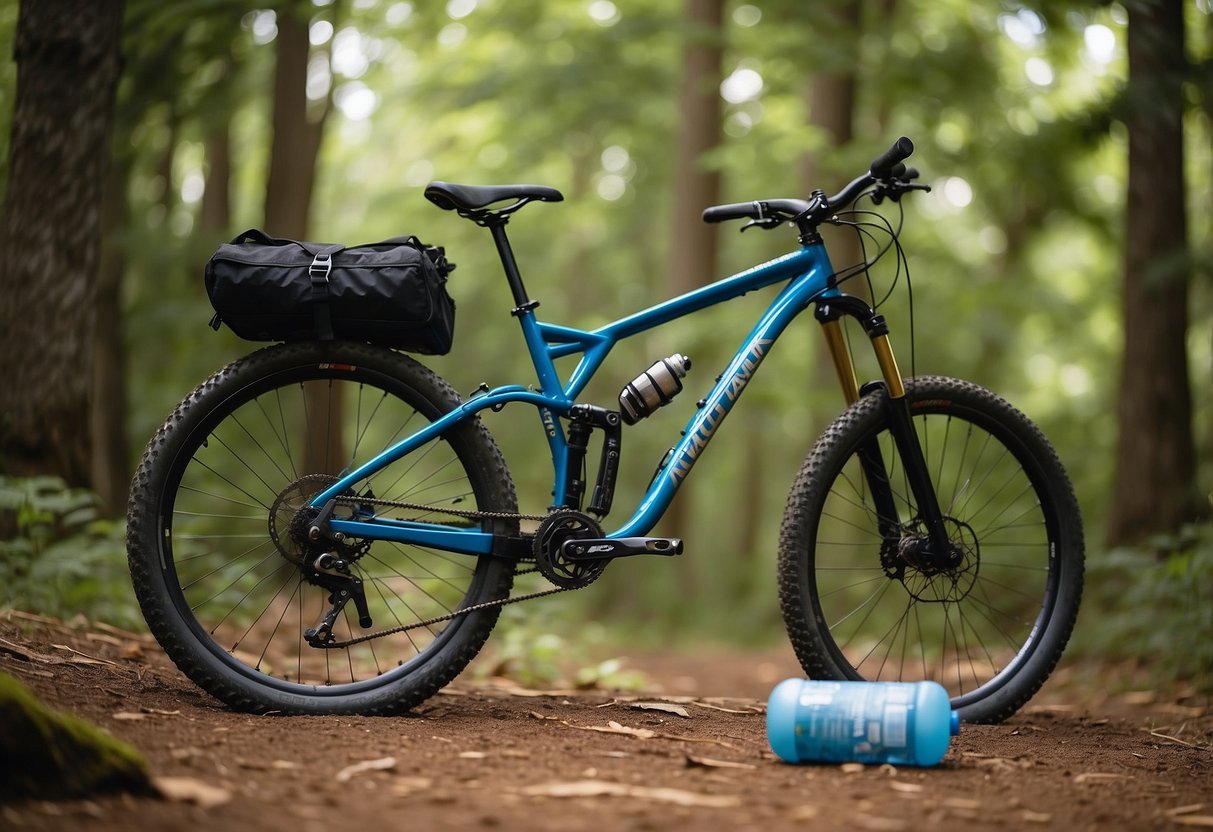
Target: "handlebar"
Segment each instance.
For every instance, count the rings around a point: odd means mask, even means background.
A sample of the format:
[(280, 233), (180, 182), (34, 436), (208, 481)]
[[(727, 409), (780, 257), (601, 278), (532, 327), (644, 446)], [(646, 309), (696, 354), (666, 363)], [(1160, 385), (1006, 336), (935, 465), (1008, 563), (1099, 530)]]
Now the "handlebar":
[(708, 223), (717, 223), (737, 219), (749, 219), (760, 227), (773, 228), (789, 220), (816, 225), (825, 219), (827, 215), (854, 202), (868, 187), (879, 182), (906, 182), (918, 176), (917, 170), (907, 168), (902, 162), (912, 154), (914, 147), (911, 139), (902, 136), (888, 150), (872, 162), (868, 172), (857, 177), (836, 194), (825, 198), (815, 197), (810, 200), (788, 199), (757, 200), (750, 202), (713, 206), (703, 210), (703, 220)]
[(907, 137), (902, 136), (883, 154), (871, 163), (869, 170), (870, 175), (875, 179), (885, 179), (893, 175), (894, 167), (912, 154), (914, 149), (912, 141)]

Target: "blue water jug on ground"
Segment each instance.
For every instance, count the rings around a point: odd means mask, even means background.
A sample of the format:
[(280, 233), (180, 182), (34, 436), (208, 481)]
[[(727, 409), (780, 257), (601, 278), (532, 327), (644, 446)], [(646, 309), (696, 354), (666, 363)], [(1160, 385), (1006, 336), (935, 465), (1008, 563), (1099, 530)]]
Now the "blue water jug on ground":
[(772, 750), (785, 762), (850, 762), (922, 766), (934, 766), (945, 756), (951, 736), (960, 733), (958, 712), (951, 710), (947, 691), (935, 682), (900, 683), (811, 681), (793, 678), (776, 685), (769, 698), (767, 712), (767, 733)]

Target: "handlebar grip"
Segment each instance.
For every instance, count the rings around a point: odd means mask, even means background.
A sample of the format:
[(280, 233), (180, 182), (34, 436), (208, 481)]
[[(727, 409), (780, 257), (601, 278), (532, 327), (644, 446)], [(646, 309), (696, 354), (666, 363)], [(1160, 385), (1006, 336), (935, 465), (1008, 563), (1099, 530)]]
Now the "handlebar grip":
[(707, 223), (718, 223), (730, 220), (746, 218), (760, 218), (762, 213), (758, 203), (754, 202), (746, 202), (713, 206), (704, 210), (702, 216), (703, 221)]
[(913, 154), (914, 146), (910, 139), (902, 136), (885, 153), (872, 162), (870, 169), (871, 176), (876, 179), (885, 179), (892, 175), (893, 167)]

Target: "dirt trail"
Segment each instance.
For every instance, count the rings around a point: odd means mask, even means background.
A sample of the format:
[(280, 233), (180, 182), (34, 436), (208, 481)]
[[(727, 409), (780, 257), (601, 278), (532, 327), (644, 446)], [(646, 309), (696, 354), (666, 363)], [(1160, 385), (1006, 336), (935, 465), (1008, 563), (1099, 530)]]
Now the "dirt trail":
[(16, 675), (53, 707), (90, 719), (140, 749), (175, 798), (160, 800), (119, 796), (61, 803), (28, 802), (0, 805), (0, 829), (156, 832), (192, 828), (313, 832), (362, 828), (572, 830), (915, 830), (927, 828), (1152, 829), (1213, 825), (1213, 709), (1208, 698), (1143, 694), (1110, 698), (1074, 693), (1063, 674), (1020, 714), (1001, 726), (965, 726), (940, 767), (927, 770), (870, 766), (791, 766), (779, 763), (766, 745), (762, 700), (775, 682), (797, 671), (790, 653), (642, 656), (628, 661), (653, 679), (653, 690), (623, 695), (605, 691), (528, 691), (509, 684), (457, 683), (406, 718), (253, 717), (226, 710), (180, 675), (150, 639), (99, 626), (79, 628), (10, 612), (0, 615), (0, 669)]

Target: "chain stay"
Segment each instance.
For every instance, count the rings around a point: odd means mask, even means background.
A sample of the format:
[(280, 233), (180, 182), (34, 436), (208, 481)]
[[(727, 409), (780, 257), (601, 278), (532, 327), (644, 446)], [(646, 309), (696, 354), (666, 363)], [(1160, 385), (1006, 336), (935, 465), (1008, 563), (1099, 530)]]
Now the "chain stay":
[[(412, 623), (367, 634), (348, 640), (322, 644), (323, 649), (335, 649), (349, 647), (374, 639), (434, 625), (485, 609), (498, 608), (512, 604), (569, 591), (568, 588), (558, 587), (529, 594), (484, 602), (449, 613)], [(448, 508), (368, 497), (364, 498), (345, 496), (338, 496), (333, 499), (337, 504), (354, 505), (373, 505), (446, 514), (471, 519), (535, 520), (541, 521), (546, 519), (547, 515), (531, 515), (503, 512), (489, 512)], [(516, 574), (527, 574), (538, 570), (526, 570)]]

